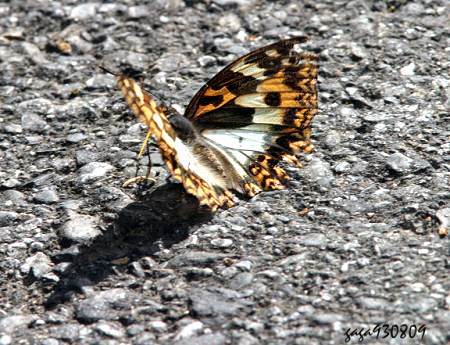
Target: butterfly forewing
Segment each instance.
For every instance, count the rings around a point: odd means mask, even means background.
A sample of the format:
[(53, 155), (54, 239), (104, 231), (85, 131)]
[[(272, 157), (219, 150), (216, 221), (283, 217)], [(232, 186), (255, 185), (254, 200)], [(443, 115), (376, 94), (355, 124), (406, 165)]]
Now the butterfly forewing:
[[(309, 139), (311, 122), (318, 109), (317, 93), (318, 55), (310, 53), (300, 53), (294, 50), (295, 44), (306, 42), (304, 36), (282, 41), (256, 50), (233, 62), (211, 79), (194, 97), (186, 109), (185, 115), (202, 129), (201, 133), (211, 141), (216, 142), (228, 154), (230, 159), (238, 160), (241, 166), (245, 166), (247, 171), (261, 189), (278, 189), (283, 188), (282, 182), (287, 179), (287, 175), (277, 164), (282, 159), (294, 164), (299, 164), (295, 154), (302, 152), (310, 152), (313, 147)], [(241, 155), (235, 152), (241, 150)]]

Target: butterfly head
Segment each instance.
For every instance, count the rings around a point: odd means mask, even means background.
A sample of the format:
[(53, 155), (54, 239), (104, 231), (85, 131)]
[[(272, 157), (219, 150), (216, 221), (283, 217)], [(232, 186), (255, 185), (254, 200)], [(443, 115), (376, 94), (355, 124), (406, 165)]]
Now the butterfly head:
[(174, 111), (173, 110), (168, 117), (169, 122), (175, 131), (178, 137), (184, 142), (190, 143), (194, 141), (198, 136), (196, 130), (193, 125), (188, 119)]

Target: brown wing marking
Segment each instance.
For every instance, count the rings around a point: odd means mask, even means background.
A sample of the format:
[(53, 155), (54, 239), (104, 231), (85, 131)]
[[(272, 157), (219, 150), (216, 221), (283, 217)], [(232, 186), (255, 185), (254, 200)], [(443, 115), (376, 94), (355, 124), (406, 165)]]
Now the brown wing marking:
[(192, 171), (180, 165), (175, 147), (175, 143), (177, 139), (176, 135), (170, 123), (167, 118), (168, 110), (166, 107), (157, 105), (154, 99), (146, 92), (132, 79), (119, 74), (117, 78), (117, 82), (128, 104), (138, 118), (142, 123), (146, 124), (156, 141), (169, 171), (175, 179), (181, 182), (185, 188), (187, 192), (197, 197), (201, 205), (206, 205), (213, 211), (222, 206), (230, 207), (234, 205), (233, 196), (230, 192), (219, 187), (210, 185)]

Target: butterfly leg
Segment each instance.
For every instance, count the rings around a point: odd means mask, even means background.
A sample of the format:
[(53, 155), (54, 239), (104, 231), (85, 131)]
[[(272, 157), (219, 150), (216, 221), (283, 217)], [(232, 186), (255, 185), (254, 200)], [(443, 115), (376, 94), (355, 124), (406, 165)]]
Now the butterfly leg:
[(145, 139), (142, 145), (139, 153), (137, 158), (140, 160), (145, 151), (147, 153), (148, 159), (148, 163), (146, 175), (138, 175), (137, 176), (139, 167), (137, 165), (136, 170), (135, 177), (128, 179), (123, 183), (122, 187), (125, 188), (131, 185), (147, 181), (151, 181), (153, 185), (156, 181), (154, 178), (150, 177), (151, 173), (152, 164), (150, 156), (150, 153), (148, 149), (148, 141), (151, 135), (151, 131), (148, 131)]

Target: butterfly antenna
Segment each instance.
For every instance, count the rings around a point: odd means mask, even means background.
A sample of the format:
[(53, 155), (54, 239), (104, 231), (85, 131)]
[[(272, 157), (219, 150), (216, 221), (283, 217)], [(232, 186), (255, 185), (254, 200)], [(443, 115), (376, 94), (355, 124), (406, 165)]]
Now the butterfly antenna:
[(112, 75), (117, 77), (118, 75), (118, 74), (113, 72), (105, 67), (101, 65), (98, 65), (99, 68), (105, 72)]

